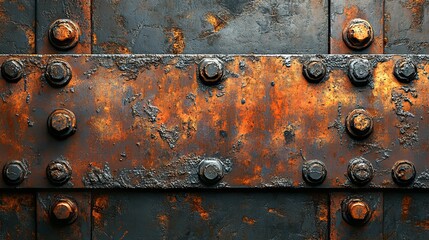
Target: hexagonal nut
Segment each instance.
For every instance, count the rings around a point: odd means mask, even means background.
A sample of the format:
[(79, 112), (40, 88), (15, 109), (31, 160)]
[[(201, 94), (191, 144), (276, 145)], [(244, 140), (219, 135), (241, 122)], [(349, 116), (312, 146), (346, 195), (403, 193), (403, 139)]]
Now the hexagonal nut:
[(348, 75), (349, 79), (354, 86), (361, 87), (366, 85), (371, 81), (373, 70), (371, 64), (368, 59), (353, 59), (349, 62)]
[(214, 85), (219, 84), (222, 80), (225, 74), (224, 64), (219, 59), (215, 58), (205, 58), (199, 63), (198, 68), (199, 78), (204, 84), (209, 85)]
[(67, 50), (75, 47), (79, 40), (80, 34), (80, 29), (77, 23), (69, 19), (58, 19), (52, 23), (49, 29), (49, 40), (52, 45), (59, 50)]
[(302, 174), (303, 178), (308, 184), (315, 185), (321, 184), (325, 180), (327, 173), (326, 167), (324, 163), (318, 160), (310, 160), (305, 162), (304, 163), (302, 169)]
[(361, 186), (365, 185), (370, 182), (373, 178), (374, 174), (373, 166), (372, 165), (369, 161), (362, 157), (351, 159), (348, 166), (348, 176), (351, 181), (357, 185), (361, 185)]
[(64, 139), (72, 135), (76, 132), (77, 128), (76, 118), (74, 113), (67, 109), (62, 109), (57, 109), (52, 112), (49, 116), (47, 121), (48, 129), (51, 135), (59, 139)]
[(370, 206), (363, 200), (359, 198), (350, 198), (352, 199), (347, 199), (343, 201), (341, 206), (342, 208), (342, 215), (344, 220), (348, 223), (352, 225), (363, 225), (369, 221), (371, 217), (372, 213)]
[(348, 114), (345, 120), (345, 123), (346, 129), (350, 136), (356, 139), (363, 139), (368, 137), (373, 131), (374, 126), (374, 122), (372, 117), (369, 112), (363, 109), (355, 109)]
[(21, 184), (24, 180), (28, 172), (27, 168), (23, 162), (18, 160), (15, 160), (8, 162), (4, 165), (3, 170), (3, 178), (5, 182), (9, 185), (17, 185)]
[(47, 165), (46, 171), (47, 177), (50, 182), (55, 185), (62, 185), (68, 182), (70, 179), (72, 175), (72, 169), (68, 161), (64, 160), (55, 160), (51, 162)]
[(343, 31), (343, 40), (348, 47), (355, 50), (362, 50), (370, 46), (374, 39), (374, 33), (371, 25), (367, 20), (357, 18), (350, 21), (347, 26)]
[(54, 223), (62, 225), (68, 225), (73, 223), (77, 219), (78, 215), (78, 211), (77, 204), (72, 199), (66, 198), (61, 198), (57, 200), (51, 205), (50, 214), (51, 218)]
[(59, 59), (56, 59), (49, 62), (46, 68), (45, 77), (47, 81), (52, 87), (57, 88), (63, 87), (67, 85), (70, 81), (72, 77), (72, 72), (71, 67), (68, 63), (64, 61)]
[(326, 65), (322, 60), (318, 59), (311, 59), (310, 61), (306, 62), (303, 66), (303, 74), (307, 81), (311, 82), (312, 83), (318, 83), (322, 81), (326, 76), (327, 74), (327, 70)]
[(397, 79), (399, 81), (404, 83), (408, 83), (416, 79), (418, 75), (416, 66), (411, 60), (407, 59), (400, 59), (395, 63), (394, 70), (394, 75)]
[(405, 160), (400, 160), (395, 163), (392, 169), (392, 177), (395, 182), (399, 185), (403, 186), (410, 185), (414, 180), (416, 176), (416, 171), (415, 167), (413, 163)]
[(221, 161), (215, 158), (208, 158), (203, 160), (202, 160), (199, 165), (198, 172), (199, 177), (201, 181), (205, 183), (205, 184), (212, 185), (218, 182), (223, 178), (224, 174), (224, 170)]
[(9, 82), (15, 83), (19, 81), (22, 78), (23, 74), (23, 66), (22, 62), (18, 59), (14, 58), (10, 58), (3, 62), (1, 66), (1, 74), (4, 79)]

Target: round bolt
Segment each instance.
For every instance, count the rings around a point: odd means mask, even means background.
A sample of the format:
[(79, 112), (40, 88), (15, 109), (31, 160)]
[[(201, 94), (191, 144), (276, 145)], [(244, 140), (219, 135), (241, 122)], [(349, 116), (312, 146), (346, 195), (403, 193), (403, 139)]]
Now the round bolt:
[(362, 109), (356, 109), (352, 111), (351, 111), (346, 118), (345, 123), (347, 131), (350, 135), (356, 139), (362, 139), (367, 137), (372, 133), (373, 129), (373, 125), (374, 125), (372, 117), (366, 110)]
[(58, 19), (52, 23), (49, 29), (49, 40), (52, 45), (56, 48), (60, 50), (67, 50), (73, 48), (79, 42), (80, 31), (79, 27), (76, 23), (71, 20), (67, 19)]
[(320, 184), (325, 180), (327, 173), (326, 167), (324, 163), (318, 160), (308, 160), (310, 161), (306, 161), (303, 165), (302, 172), (303, 179), (308, 183), (314, 185)]
[(69, 181), (71, 177), (72, 173), (72, 169), (68, 161), (64, 160), (56, 160), (49, 163), (46, 170), (47, 177), (51, 183), (55, 184), (56, 185), (62, 185)]
[(72, 77), (72, 73), (70, 65), (68, 63), (61, 60), (52, 60), (48, 65), (46, 69), (45, 76), (48, 82), (52, 87), (56, 87), (57, 88), (66, 86), (68, 84)]
[(222, 62), (218, 59), (214, 58), (204, 58), (200, 63), (198, 67), (198, 70), (200, 78), (205, 84), (209, 85), (213, 85), (219, 83), (224, 75), (224, 66)]
[(350, 161), (348, 167), (348, 175), (350, 180), (354, 183), (358, 185), (364, 185), (371, 181), (373, 177), (374, 173), (373, 167), (371, 163), (367, 160), (361, 157), (357, 158), (355, 158)]
[(323, 80), (326, 75), (327, 71), (325, 64), (320, 60), (316, 59), (315, 60), (311, 60), (303, 65), (303, 72), (304, 76), (308, 81), (313, 83), (317, 83)]
[(408, 161), (404, 160), (400, 161), (397, 161), (394, 165), (392, 169), (392, 177), (397, 184), (400, 185), (407, 185), (411, 184), (414, 180), (416, 175), (416, 172), (414, 164)]
[(75, 202), (70, 199), (69, 199), (63, 198), (65, 199), (60, 199), (58, 200), (52, 205), (51, 210), (51, 217), (55, 222), (63, 225), (67, 225), (72, 223), (77, 219), (78, 213), (77, 206)]
[(372, 68), (370, 63), (369, 60), (365, 59), (354, 59), (349, 62), (348, 76), (353, 85), (358, 86), (364, 86), (368, 84), (371, 79), (372, 75)]
[(68, 137), (74, 134), (75, 133), (77, 128), (76, 123), (76, 118), (74, 114), (74, 113), (67, 109), (57, 109), (52, 112), (48, 118), (48, 129), (51, 134), (55, 137), (59, 139), (63, 139)]
[(20, 60), (16, 59), (9, 59), (4, 62), (3, 63), (1, 67), (1, 74), (4, 79), (9, 82), (17, 82), (22, 78), (23, 74), (23, 66)]
[(24, 165), (21, 161), (15, 160), (10, 162), (9, 162), (4, 166), (3, 171), (3, 178), (6, 183), (10, 185), (18, 185), (23, 182), (26, 174), (26, 169)]
[(343, 201), (342, 206), (342, 215), (344, 220), (348, 223), (352, 225), (362, 225), (368, 222), (371, 217), (372, 213), (370, 208), (368, 204), (364, 201), (361, 199), (351, 199)]
[(415, 64), (411, 61), (406, 59), (401, 59), (396, 62), (394, 69), (394, 74), (397, 79), (401, 82), (406, 83), (408, 83), (417, 78), (417, 68)]
[(199, 177), (204, 183), (209, 184), (214, 184), (221, 180), (222, 179), (224, 174), (223, 171), (223, 167), (221, 162), (217, 159), (206, 159), (202, 161), (201, 161), (199, 165), (199, 172), (198, 170)]
[(346, 28), (343, 31), (343, 39), (346, 45), (350, 48), (356, 50), (362, 50), (366, 48), (373, 42), (374, 36), (373, 30), (371, 25), (368, 21), (361, 19), (357, 18), (350, 21)]

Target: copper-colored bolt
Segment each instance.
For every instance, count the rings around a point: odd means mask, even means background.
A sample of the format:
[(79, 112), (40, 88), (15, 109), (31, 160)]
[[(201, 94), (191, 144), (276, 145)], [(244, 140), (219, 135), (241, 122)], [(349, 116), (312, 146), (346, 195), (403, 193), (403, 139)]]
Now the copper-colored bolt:
[(64, 198), (65, 199), (60, 199), (55, 202), (52, 206), (51, 211), (51, 215), (52, 219), (58, 223), (65, 224), (70, 224), (74, 222), (77, 219), (78, 213), (77, 207), (74, 201)]
[(361, 50), (366, 48), (373, 42), (374, 36), (373, 30), (372, 27), (368, 21), (361, 19), (357, 18), (352, 20), (351, 20), (349, 24), (347, 26), (343, 31), (343, 39), (347, 46), (350, 48), (357, 50)]
[(343, 216), (344, 220), (350, 224), (356, 225), (360, 225), (364, 224), (369, 221), (369, 220), (371, 216), (371, 210), (369, 206), (366, 202), (361, 199), (351, 199), (344, 201), (342, 206), (343, 208)]
[(373, 121), (372, 117), (366, 110), (362, 109), (356, 109), (352, 111), (351, 111), (347, 117), (346, 118), (346, 128), (348, 133), (353, 137), (358, 139), (362, 139), (367, 137), (372, 133), (373, 129)]
[(80, 34), (80, 30), (77, 24), (71, 20), (67, 19), (59, 19), (51, 24), (49, 31), (49, 39), (52, 45), (58, 49), (62, 50), (66, 50), (74, 47), (78, 42)]

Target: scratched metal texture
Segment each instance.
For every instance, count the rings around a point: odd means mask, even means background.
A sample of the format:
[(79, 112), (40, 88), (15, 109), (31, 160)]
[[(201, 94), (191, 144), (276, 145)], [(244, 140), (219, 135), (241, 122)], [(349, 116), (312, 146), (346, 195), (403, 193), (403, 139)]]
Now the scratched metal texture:
[[(311, 84), (302, 77), (302, 63), (309, 59), (310, 55), (246, 56), (217, 56), (225, 62), (226, 78), (219, 86), (205, 86), (198, 80), (196, 72), (197, 64), (205, 55), (79, 55), (19, 56), (24, 64), (26, 76), (16, 84), (0, 81), (1, 104), (0, 131), (0, 150), (6, 157), (0, 159), (1, 163), (12, 160), (25, 160), (31, 173), (19, 188), (53, 188), (44, 175), (46, 167), (51, 160), (68, 159), (73, 169), (72, 180), (62, 188), (195, 188), (204, 187), (197, 177), (197, 164), (206, 157), (215, 157), (223, 162), (226, 173), (224, 179), (213, 187), (222, 188), (244, 187), (269, 188), (314, 188), (303, 181), (301, 171), (303, 160), (318, 159), (326, 163), (328, 175), (321, 188), (357, 188), (347, 177), (347, 165), (351, 159), (363, 156), (374, 165), (375, 176), (372, 182), (362, 188), (398, 188), (392, 179), (390, 170), (397, 160), (409, 160), (415, 164), (417, 171), (416, 181), (408, 188), (428, 188), (428, 178), (428, 117), (428, 68), (426, 56), (413, 55), (395, 56), (371, 55), (319, 55), (328, 65), (329, 79), (319, 84)], [(49, 113), (62, 106), (76, 113), (78, 129), (76, 134), (60, 142), (48, 134), (46, 123)], [(367, 139), (358, 141), (351, 138), (344, 130), (345, 116), (355, 108), (365, 108), (374, 118), (374, 133)], [(58, 89), (47, 84), (43, 74), (47, 60), (60, 57), (72, 66), (73, 78), (68, 86)], [(350, 58), (366, 57), (374, 66), (373, 80), (368, 86), (359, 88), (352, 85), (346, 76), (347, 64)], [(403, 58), (411, 58), (418, 65), (419, 79), (409, 84), (399, 83), (392, 74), (395, 61)], [(9, 56), (0, 56), (1, 63)], [(0, 187), (8, 187), (2, 182)]]
[(154, 54), (171, 53), (178, 54), (182, 53), (195, 54), (237, 54), (260, 53), (269, 54), (292, 53), (328, 53), (328, 0), (292, 0), (288, 1), (278, 0), (263, 1), (247, 0), (232, 1), (228, 0), (193, 0), (189, 1), (151, 0), (110, 1), (94, 0), (92, 17), (93, 25), (93, 53), (145, 53)]

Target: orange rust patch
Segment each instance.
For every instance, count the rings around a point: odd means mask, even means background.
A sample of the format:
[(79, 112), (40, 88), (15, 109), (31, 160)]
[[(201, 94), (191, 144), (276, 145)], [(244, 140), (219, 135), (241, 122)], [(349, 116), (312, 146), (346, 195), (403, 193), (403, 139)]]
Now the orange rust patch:
[(130, 54), (131, 52), (128, 48), (119, 44), (115, 42), (106, 42), (101, 44), (100, 45), (100, 46), (106, 54)]
[(202, 199), (201, 197), (188, 195), (185, 200), (191, 204), (192, 204), (192, 210), (198, 212), (202, 220), (207, 220), (209, 219), (209, 214), (202, 206)]
[(269, 208), (268, 210), (268, 214), (269, 213), (276, 215), (276, 216), (284, 218), (286, 216), (275, 209), (273, 208)]
[(206, 16), (206, 20), (213, 26), (214, 32), (218, 32), (219, 31), (225, 27), (227, 23), (226, 21), (211, 13), (208, 13)]
[(97, 36), (94, 32), (92, 35), (92, 44), (97, 44)]
[(429, 220), (424, 220), (426, 221), (421, 221), (416, 223), (416, 226), (422, 228), (426, 230), (429, 230)]
[(401, 220), (404, 221), (408, 218), (409, 210), (410, 205), (412, 201), (412, 198), (408, 196), (404, 196), (402, 201), (402, 205)]
[(106, 196), (100, 196), (95, 199), (95, 202), (94, 207), (92, 211), (92, 215), (94, 220), (94, 224), (97, 225), (101, 225), (102, 223), (102, 218), (103, 216), (101, 212), (108, 207), (108, 197)]
[(172, 28), (167, 31), (171, 34), (168, 35), (168, 40), (169, 42), (172, 46), (171, 52), (174, 54), (178, 54), (183, 53), (184, 50), (186, 45), (185, 42), (185, 38), (183, 32), (180, 28)]
[(327, 206), (323, 205), (320, 205), (318, 208), (318, 213), (317, 215), (320, 221), (327, 222), (328, 220), (328, 210)]
[(254, 225), (256, 222), (256, 220), (248, 217), (244, 216), (242, 219), (243, 222), (250, 225)]
[(408, 0), (408, 1), (404, 6), (412, 11), (412, 18), (411, 28), (415, 29), (420, 28), (422, 27), (423, 21), (426, 2), (426, 0)]
[(168, 216), (163, 214), (164, 215), (158, 215), (157, 217), (159, 221), (160, 224), (165, 227), (168, 226), (168, 222), (169, 222)]
[(176, 196), (167, 196), (168, 200), (170, 203), (174, 203), (178, 201), (177, 200)]

